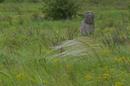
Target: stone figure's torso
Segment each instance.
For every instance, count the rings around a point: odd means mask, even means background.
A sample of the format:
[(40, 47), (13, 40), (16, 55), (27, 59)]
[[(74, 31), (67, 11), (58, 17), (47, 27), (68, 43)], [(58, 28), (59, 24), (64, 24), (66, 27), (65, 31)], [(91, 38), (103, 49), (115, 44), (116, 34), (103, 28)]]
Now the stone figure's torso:
[(88, 34), (89, 34), (93, 32), (94, 30), (94, 24), (89, 25), (91, 24), (86, 24), (83, 20), (81, 23), (81, 29), (80, 30), (81, 34), (85, 34), (83, 35)]

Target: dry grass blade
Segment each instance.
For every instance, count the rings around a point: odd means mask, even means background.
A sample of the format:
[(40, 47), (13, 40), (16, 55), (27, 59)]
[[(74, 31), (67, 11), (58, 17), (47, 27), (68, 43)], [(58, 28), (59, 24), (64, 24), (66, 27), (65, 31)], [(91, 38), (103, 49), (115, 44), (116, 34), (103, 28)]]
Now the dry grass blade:
[(67, 59), (71, 57), (86, 56), (94, 55), (102, 51), (103, 47), (102, 49), (103, 45), (100, 43), (99, 43), (93, 39), (88, 37), (81, 37), (71, 40), (69, 40), (64, 42), (60, 45), (54, 47), (54, 50), (64, 49), (64, 51), (55, 55), (52, 56), (52, 58), (59, 57), (64, 58), (64, 56), (66, 60)]

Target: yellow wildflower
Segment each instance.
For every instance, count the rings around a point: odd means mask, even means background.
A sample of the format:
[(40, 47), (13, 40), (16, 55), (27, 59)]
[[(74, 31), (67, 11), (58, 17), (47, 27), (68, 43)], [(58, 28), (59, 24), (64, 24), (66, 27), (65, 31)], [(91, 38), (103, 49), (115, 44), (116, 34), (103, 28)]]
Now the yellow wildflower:
[(103, 49), (102, 54), (107, 54), (111, 52), (110, 50), (104, 50)]
[(98, 23), (101, 23), (103, 21), (101, 20), (97, 20)]
[(51, 51), (47, 51), (47, 54), (51, 54), (53, 52)]
[(87, 80), (91, 80), (92, 78), (92, 76), (90, 75), (86, 75), (85, 78)]
[(103, 77), (97, 77), (97, 81), (100, 82), (103, 80)]
[(113, 60), (116, 64), (118, 61), (118, 59), (116, 58)]
[(130, 64), (130, 60), (128, 59), (127, 59), (124, 61), (128, 64)]
[(127, 74), (130, 75), (130, 73)]
[(41, 48), (41, 53), (45, 53), (46, 52), (44, 48)]
[(116, 86), (123, 86), (124, 84), (120, 82), (116, 82), (115, 85)]
[(28, 78), (23, 74), (19, 74), (15, 77), (19, 79), (23, 79)]
[(103, 76), (104, 78), (108, 78), (112, 76), (111, 75), (107, 73), (104, 73)]
[(125, 61), (125, 57), (121, 57), (120, 56), (119, 61)]
[(52, 61), (56, 63), (57, 62), (60, 60), (57, 58), (53, 58)]

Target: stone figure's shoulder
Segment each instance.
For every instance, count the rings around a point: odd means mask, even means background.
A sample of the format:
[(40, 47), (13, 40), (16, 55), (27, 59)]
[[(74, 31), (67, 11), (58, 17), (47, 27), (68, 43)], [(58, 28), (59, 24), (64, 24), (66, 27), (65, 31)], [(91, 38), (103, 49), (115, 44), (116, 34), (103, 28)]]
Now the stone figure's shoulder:
[(84, 19), (83, 21), (82, 19), (81, 24), (85, 24)]

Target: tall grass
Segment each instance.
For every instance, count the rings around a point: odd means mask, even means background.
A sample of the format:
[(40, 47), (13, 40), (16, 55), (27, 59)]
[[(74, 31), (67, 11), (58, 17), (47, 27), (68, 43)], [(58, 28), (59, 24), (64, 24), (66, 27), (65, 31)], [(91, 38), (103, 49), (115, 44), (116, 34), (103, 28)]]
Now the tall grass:
[[(1, 48), (0, 55), (0, 86), (130, 86), (130, 68), (129, 70), (130, 63), (130, 53), (129, 38), (130, 36), (128, 14), (129, 16), (128, 10), (119, 10), (115, 9), (102, 11), (95, 9), (97, 10), (93, 10), (96, 15), (95, 20), (95, 31), (92, 35), (85, 37), (79, 34), (80, 22), (82, 18), (79, 16), (75, 19), (70, 21), (66, 20), (58, 21), (47, 21), (43, 19), (39, 20), (39, 16), (41, 16), (41, 10), (40, 12), (41, 5), (40, 3), (36, 4), (31, 4), (27, 3), (19, 4), (17, 5), (22, 5), (22, 8), (18, 9), (11, 6), (17, 6), (13, 4), (10, 6), (9, 4), (3, 3), (1, 9), (5, 6), (10, 8), (7, 9), (14, 9), (17, 11), (13, 11), (9, 12), (2, 10), (0, 12), (3, 15), (0, 19), (0, 50)], [(20, 14), (20, 16), (12, 15), (13, 14)], [(87, 10), (82, 10), (81, 14), (86, 11)], [(36, 12), (40, 13), (38, 17)], [(34, 7), (34, 9), (31, 8)]]

